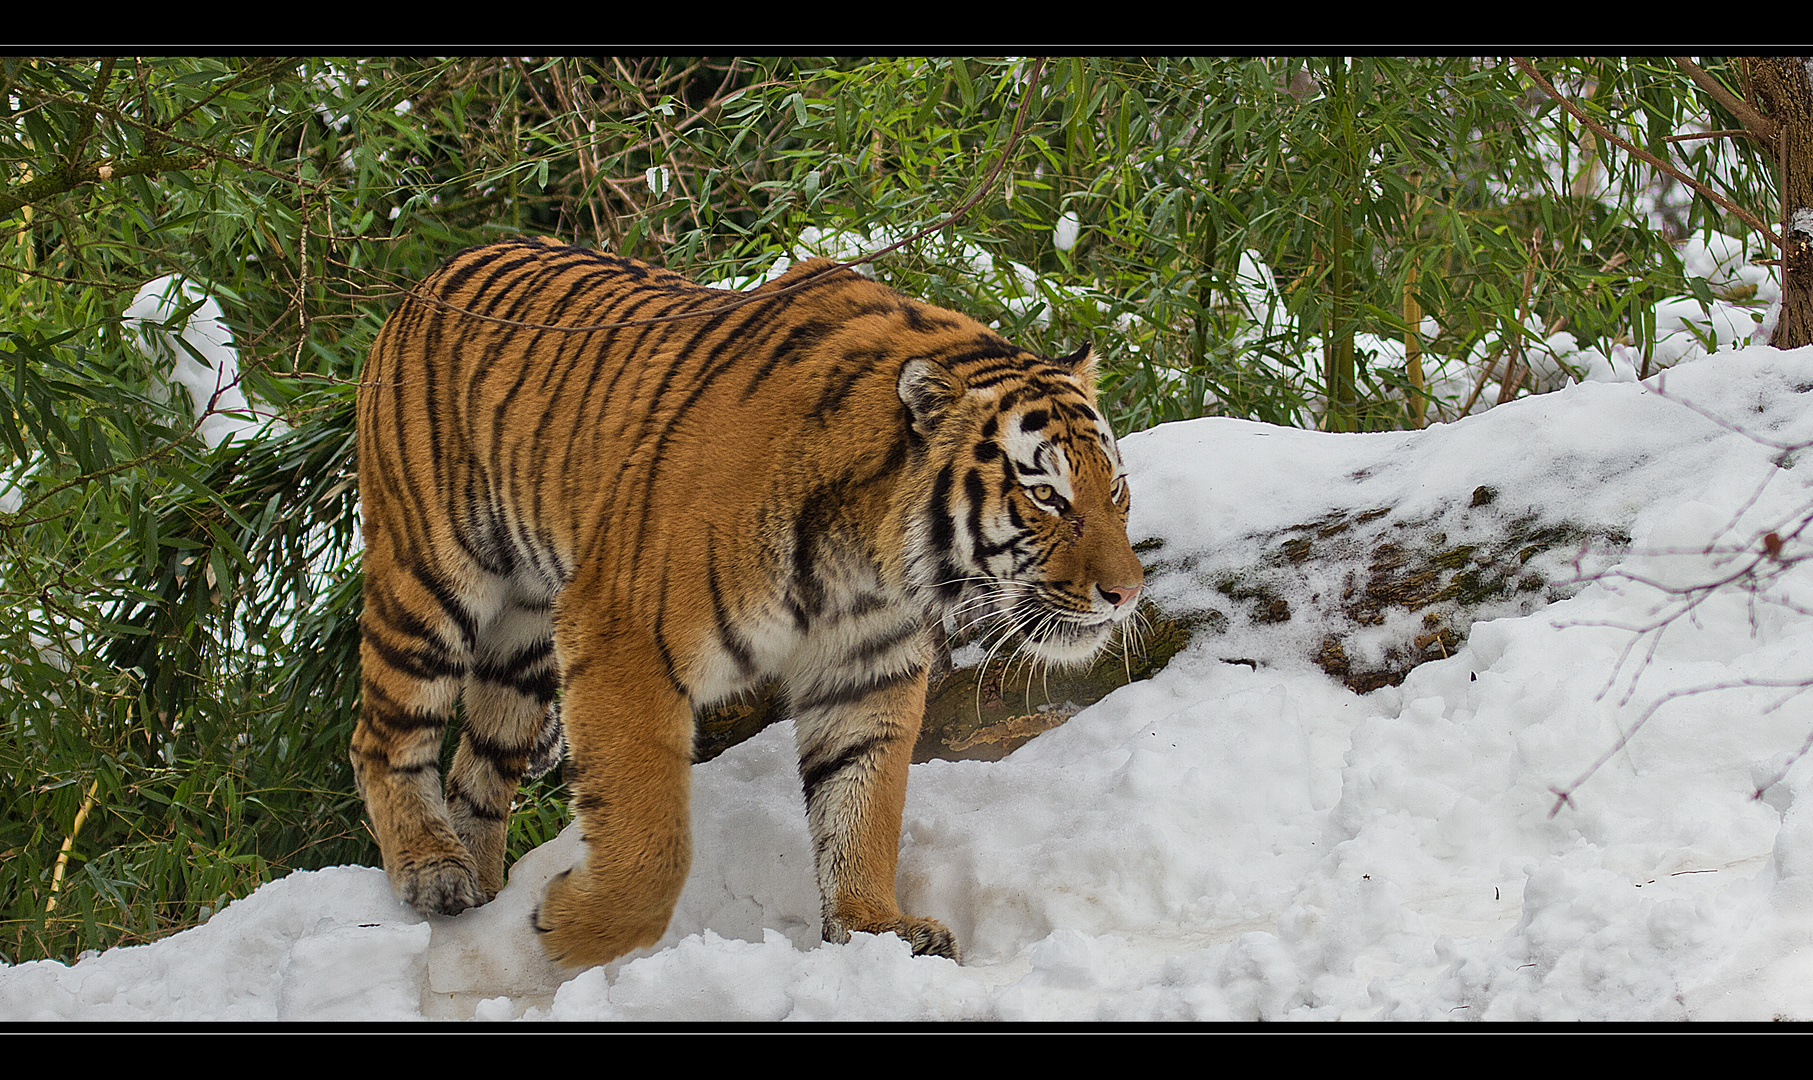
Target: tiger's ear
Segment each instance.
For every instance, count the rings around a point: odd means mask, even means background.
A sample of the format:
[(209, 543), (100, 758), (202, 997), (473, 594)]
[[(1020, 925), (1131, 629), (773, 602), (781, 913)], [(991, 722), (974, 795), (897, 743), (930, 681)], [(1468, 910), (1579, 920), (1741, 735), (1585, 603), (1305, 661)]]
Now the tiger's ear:
[(936, 362), (923, 358), (912, 358), (903, 365), (897, 383), (898, 395), (910, 413), (914, 430), (922, 436), (929, 436), (946, 410), (962, 396), (965, 388), (954, 374)]
[(1093, 402), (1096, 390), (1097, 370), (1091, 343), (1086, 342), (1073, 353), (1053, 361), (1056, 365), (1068, 368), (1082, 385)]

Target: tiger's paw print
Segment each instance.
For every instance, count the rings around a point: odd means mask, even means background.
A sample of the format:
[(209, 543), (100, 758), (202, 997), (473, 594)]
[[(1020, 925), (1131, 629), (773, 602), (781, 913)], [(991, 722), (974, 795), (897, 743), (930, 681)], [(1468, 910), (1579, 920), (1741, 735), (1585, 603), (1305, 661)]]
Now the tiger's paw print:
[(445, 855), (404, 863), (390, 873), (394, 889), (403, 901), (422, 914), (456, 915), (467, 909), (485, 904), (493, 897), (482, 885), (475, 861), (463, 852), (461, 856)]

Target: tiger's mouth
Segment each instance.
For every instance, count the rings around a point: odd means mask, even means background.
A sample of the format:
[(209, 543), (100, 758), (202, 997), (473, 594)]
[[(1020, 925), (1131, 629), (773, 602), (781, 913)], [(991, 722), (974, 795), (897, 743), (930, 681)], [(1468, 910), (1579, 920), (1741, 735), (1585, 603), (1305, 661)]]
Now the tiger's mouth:
[(1121, 621), (1116, 615), (1076, 610), (1046, 594), (1044, 589), (1023, 586), (1011, 595), (997, 594), (999, 604), (998, 613), (1018, 637), (1025, 652), (1049, 663), (1078, 667), (1091, 663), (1108, 644)]

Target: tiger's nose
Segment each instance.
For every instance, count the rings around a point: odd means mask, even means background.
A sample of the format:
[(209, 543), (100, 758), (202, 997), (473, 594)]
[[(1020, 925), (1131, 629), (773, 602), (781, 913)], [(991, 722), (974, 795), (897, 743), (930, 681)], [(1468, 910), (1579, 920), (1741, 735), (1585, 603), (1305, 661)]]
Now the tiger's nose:
[(1098, 590), (1114, 607), (1118, 608), (1134, 599), (1141, 590), (1142, 585), (1136, 584), (1129, 586), (1097, 586)]

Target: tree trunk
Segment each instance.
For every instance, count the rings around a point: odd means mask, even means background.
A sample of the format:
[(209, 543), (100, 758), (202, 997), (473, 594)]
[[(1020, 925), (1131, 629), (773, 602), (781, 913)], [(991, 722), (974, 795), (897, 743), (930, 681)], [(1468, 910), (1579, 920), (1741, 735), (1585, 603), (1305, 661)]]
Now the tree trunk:
[(1762, 113), (1777, 123), (1776, 151), (1782, 207), (1781, 305), (1771, 344), (1783, 350), (1813, 344), (1813, 87), (1810, 83), (1812, 58), (1768, 58), (1751, 58), (1748, 63), (1752, 94)]

